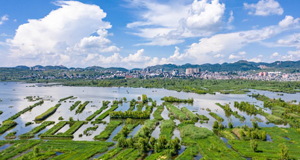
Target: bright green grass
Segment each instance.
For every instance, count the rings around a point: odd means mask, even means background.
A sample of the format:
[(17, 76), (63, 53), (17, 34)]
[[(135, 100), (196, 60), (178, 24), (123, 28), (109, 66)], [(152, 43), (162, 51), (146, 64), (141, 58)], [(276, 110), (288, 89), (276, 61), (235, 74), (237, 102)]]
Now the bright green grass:
[(160, 129), (161, 129), (160, 137), (161, 136), (165, 136), (168, 140), (172, 138), (174, 129), (175, 129), (176, 125), (176, 123), (172, 120), (163, 120), (161, 123)]

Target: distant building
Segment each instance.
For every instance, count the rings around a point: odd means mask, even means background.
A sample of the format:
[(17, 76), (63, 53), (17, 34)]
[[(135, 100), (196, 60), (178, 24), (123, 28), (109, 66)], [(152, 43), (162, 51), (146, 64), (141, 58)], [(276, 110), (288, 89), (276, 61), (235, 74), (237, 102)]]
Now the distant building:
[(172, 73), (173, 76), (175, 76), (179, 74), (179, 70), (173, 70)]
[(259, 76), (261, 77), (265, 77), (268, 76), (268, 72), (259, 72)]
[(198, 68), (187, 68), (186, 71), (186, 75), (188, 75), (200, 73), (200, 69)]

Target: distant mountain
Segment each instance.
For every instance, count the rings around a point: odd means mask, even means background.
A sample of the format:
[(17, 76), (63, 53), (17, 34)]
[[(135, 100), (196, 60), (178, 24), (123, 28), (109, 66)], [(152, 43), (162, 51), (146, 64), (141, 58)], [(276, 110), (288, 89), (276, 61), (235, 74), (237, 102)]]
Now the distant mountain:
[(202, 70), (203, 71), (207, 70), (210, 71), (239, 71), (256, 70), (261, 68), (257, 67), (260, 65), (246, 61), (237, 61), (239, 62), (232, 63), (214, 64), (209, 64), (195, 65), (187, 63), (188, 64), (181, 65), (167, 64), (163, 65), (159, 65), (148, 67), (146, 67), (151, 69), (149, 70), (153, 70), (162, 69), (165, 71), (167, 71), (178, 70), (182, 72), (184, 71), (188, 68), (198, 68)]
[(249, 62), (245, 60), (241, 60), (233, 63), (213, 64), (205, 64), (199, 65), (195, 64), (195, 65), (187, 63), (188, 64), (180, 65), (168, 64), (146, 67), (150, 69), (151, 70), (155, 70), (162, 69), (166, 71), (178, 70), (182, 72), (186, 70), (184, 69), (191, 68), (198, 68), (202, 70), (202, 71), (206, 71), (206, 70), (215, 72), (228, 71), (247, 71), (251, 70), (272, 69), (299, 69), (300, 67), (300, 61), (278, 61), (271, 63), (260, 62), (258, 63), (253, 62)]
[[(210, 63), (198, 65), (199, 64), (192, 64), (188, 63), (183, 65), (167, 64), (162, 65), (158, 65), (146, 67), (147, 70), (147, 68), (153, 71), (160, 70), (169, 71), (167, 72), (174, 70), (180, 70), (178, 71), (183, 72), (188, 68), (198, 68), (204, 71), (220, 72), (223, 71), (246, 71), (255, 70), (270, 69), (268, 70), (277, 69), (286, 70), (286, 69), (299, 71), (300, 67), (300, 61), (278, 61), (270, 63), (261, 62), (257, 63), (253, 62), (249, 62), (245, 60), (241, 60), (233, 63), (213, 64), (208, 64)], [(22, 66), (17, 66), (12, 68), (24, 70), (29, 70), (30, 68), (44, 70), (65, 70), (72, 69), (96, 71), (109, 71), (113, 72), (120, 71), (127, 72), (128, 70), (129, 69), (118, 67), (112, 67), (106, 68), (98, 66), (94, 66), (83, 68), (68, 68), (64, 66), (45, 66), (37, 65), (32, 67)], [(142, 70), (142, 68), (133, 68), (135, 69), (130, 69), (133, 70)], [(3, 68), (7, 68), (5, 67), (0, 67)]]

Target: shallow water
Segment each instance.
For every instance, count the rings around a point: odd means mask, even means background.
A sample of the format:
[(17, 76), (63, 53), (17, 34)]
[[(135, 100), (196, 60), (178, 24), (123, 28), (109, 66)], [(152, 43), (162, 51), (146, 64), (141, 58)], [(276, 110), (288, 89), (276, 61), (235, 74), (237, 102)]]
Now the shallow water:
[[(183, 99), (191, 98), (195, 99), (193, 104), (176, 104), (179, 108), (186, 107), (195, 113), (202, 114), (210, 118), (209, 122), (204, 124), (196, 123), (196, 126), (212, 129), (212, 126), (215, 119), (209, 115), (209, 113), (205, 108), (210, 108), (212, 112), (214, 112), (221, 116), (224, 120), (223, 124), (226, 125), (231, 121), (236, 126), (247, 125), (252, 126), (251, 118), (254, 118), (254, 115), (248, 115), (233, 107), (234, 101), (247, 101), (256, 105), (259, 107), (263, 107), (263, 103), (249, 96), (253, 93), (258, 93), (263, 94), (271, 98), (280, 98), (287, 101), (296, 100), (300, 97), (300, 93), (294, 94), (284, 94), (284, 96), (280, 96), (273, 92), (253, 90), (250, 93), (241, 95), (223, 94), (209, 95), (211, 94), (201, 95), (197, 94), (172, 91), (161, 89), (129, 88), (120, 88), (114, 87), (110, 88), (94, 87), (73, 87), (56, 85), (58, 86), (45, 87), (41, 84), (33, 84), (10, 82), (0, 82), (0, 97), (3, 101), (0, 104), (0, 109), (4, 112), (0, 117), (0, 123), (26, 107), (37, 102), (29, 102), (24, 98), (27, 96), (39, 96), (47, 99), (42, 106), (38, 106), (30, 111), (23, 114), (15, 120), (18, 124), (16, 127), (0, 136), (0, 140), (4, 140), (5, 135), (16, 130), (18, 136), (29, 131), (40, 124), (35, 124), (25, 127), (25, 123), (34, 120), (34, 118), (57, 104), (59, 99), (72, 95), (78, 98), (73, 100), (70, 99), (65, 102), (58, 108), (55, 114), (47, 118), (47, 121), (52, 121), (59, 122), (58, 118), (61, 116), (67, 121), (71, 116), (75, 120), (79, 120), (83, 121), (101, 107), (103, 99), (111, 101), (125, 97), (126, 97), (128, 101), (144, 94), (157, 101), (157, 105), (162, 103), (161, 98), (165, 96), (170, 96), (179, 97)], [(98, 129), (90, 136), (85, 136), (79, 137), (87, 127), (92, 126), (90, 123), (82, 126), (74, 135), (74, 140), (93, 140), (93, 137), (103, 131), (106, 125), (100, 124)], [(231, 115), (227, 117), (224, 111), (214, 103), (226, 104), (224, 103), (229, 103), (233, 111), (237, 111), (240, 115), (245, 116), (246, 120), (243, 122)], [(93, 101), (87, 105), (84, 111), (80, 114), (75, 114), (76, 110), (70, 111), (69, 108), (74, 102), (79, 100), (83, 102), (88, 101)], [(271, 127), (276, 125), (274, 123), (266, 124), (267, 120), (263, 116), (255, 115), (259, 118), (263, 120), (263, 122), (259, 122), (259, 126), (264, 127)], [(126, 111), (129, 107), (129, 102), (125, 103), (119, 105), (118, 111)], [(162, 114), (164, 119), (169, 119), (168, 115), (169, 111), (165, 108)], [(52, 127), (53, 125), (43, 130), (38, 134), (43, 133)], [(109, 122), (111, 118), (107, 117), (103, 120)], [(177, 125), (180, 123), (177, 119), (175, 121)], [(61, 132), (66, 129), (63, 128), (57, 132)], [(34, 85), (37, 87), (27, 87)], [(270, 113), (270, 110), (265, 111)], [(280, 127), (284, 127), (282, 124)], [(156, 92), (151, 91), (156, 90)]]
[(5, 144), (1, 146), (0, 147), (0, 152), (11, 146), (11, 144)]

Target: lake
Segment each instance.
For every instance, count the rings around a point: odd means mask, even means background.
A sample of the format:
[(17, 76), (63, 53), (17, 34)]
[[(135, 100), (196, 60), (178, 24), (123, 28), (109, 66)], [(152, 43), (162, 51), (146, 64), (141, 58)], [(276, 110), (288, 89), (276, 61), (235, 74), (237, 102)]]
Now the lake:
[[(263, 108), (263, 102), (257, 100), (248, 96), (254, 93), (264, 94), (271, 98), (280, 98), (287, 101), (296, 100), (300, 97), (300, 93), (294, 94), (285, 94), (284, 92), (282, 97), (276, 93), (265, 91), (252, 90), (247, 94), (242, 95), (230, 94), (223, 94), (209, 95), (211, 94), (202, 95), (191, 93), (179, 92), (162, 89), (129, 88), (120, 88), (114, 87), (110, 88), (96, 87), (72, 87), (59, 85), (33, 84), (14, 82), (0, 82), (0, 98), (3, 102), (0, 102), (0, 108), (4, 113), (0, 117), (0, 123), (20, 111), (37, 102), (30, 102), (24, 97), (29, 96), (38, 96), (46, 99), (42, 106), (37, 106), (29, 112), (23, 114), (15, 120), (19, 125), (0, 136), (2, 141), (7, 133), (17, 131), (17, 136), (27, 132), (40, 124), (35, 124), (25, 127), (25, 122), (33, 122), (34, 118), (57, 104), (59, 99), (73, 95), (77, 99), (64, 101), (55, 113), (46, 120), (59, 122), (58, 118), (61, 117), (68, 121), (70, 116), (77, 120), (85, 121), (88, 116), (92, 114), (102, 106), (102, 101), (107, 100), (111, 101), (125, 97), (129, 101), (145, 94), (150, 98), (157, 101), (157, 105), (162, 103), (161, 98), (165, 96), (174, 96), (182, 99), (193, 98), (195, 103), (191, 104), (175, 104), (178, 108), (186, 107), (190, 110), (201, 115), (205, 115), (211, 119), (206, 123), (200, 124), (199, 122), (194, 125), (211, 129), (214, 121), (215, 121), (208, 113), (205, 108), (210, 108), (212, 112), (216, 113), (224, 119), (223, 125), (227, 125), (230, 120), (236, 126), (247, 125), (252, 126), (251, 118), (254, 118), (254, 116), (250, 116), (233, 107), (234, 101), (247, 101), (258, 106)], [(89, 123), (82, 126), (74, 135), (74, 140), (93, 140), (93, 136), (100, 134), (105, 128), (106, 124), (100, 124), (97, 130), (92, 133), (92, 135), (79, 137), (79, 134), (82, 134), (85, 129), (94, 125), (89, 122)], [(246, 118), (245, 122), (241, 122), (232, 115), (227, 117), (224, 111), (214, 103), (226, 104), (224, 103), (229, 103), (233, 111), (238, 111), (238, 113)], [(80, 114), (75, 115), (75, 110), (70, 111), (69, 108), (74, 102), (69, 101), (78, 101), (92, 101), (86, 107), (86, 109)], [(255, 116), (259, 118), (263, 120), (263, 122), (259, 122), (259, 126), (266, 127), (271, 127), (276, 125), (271, 123), (267, 124), (265, 117), (258, 115)], [(126, 111), (129, 107), (129, 103), (122, 103), (117, 110)], [(166, 119), (168, 119), (168, 112), (166, 109), (162, 112), (162, 116)], [(36, 135), (44, 132), (54, 126), (52, 124)], [(58, 132), (62, 132), (68, 129), (69, 126), (65, 126)], [(160, 131), (158, 129), (154, 134), (157, 137)], [(108, 117), (103, 120), (109, 122), (110, 118)], [(176, 130), (175, 137), (180, 133)], [(265, 111), (270, 113), (270, 109)], [(289, 127), (280, 125), (280, 127)]]

